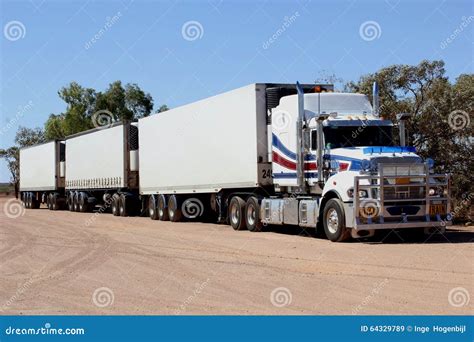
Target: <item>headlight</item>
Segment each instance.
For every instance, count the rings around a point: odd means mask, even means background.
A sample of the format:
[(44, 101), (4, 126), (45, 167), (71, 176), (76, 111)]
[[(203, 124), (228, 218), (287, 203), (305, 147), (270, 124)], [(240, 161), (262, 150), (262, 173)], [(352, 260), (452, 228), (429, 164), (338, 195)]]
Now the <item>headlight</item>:
[[(359, 190), (359, 198), (367, 198), (368, 196), (368, 192), (365, 190)], [(353, 198), (354, 190), (353, 188), (350, 188), (347, 192), (348, 197)]]
[(369, 160), (365, 159), (364, 158), (361, 162), (361, 169), (365, 171), (369, 171), (371, 166), (371, 164)]

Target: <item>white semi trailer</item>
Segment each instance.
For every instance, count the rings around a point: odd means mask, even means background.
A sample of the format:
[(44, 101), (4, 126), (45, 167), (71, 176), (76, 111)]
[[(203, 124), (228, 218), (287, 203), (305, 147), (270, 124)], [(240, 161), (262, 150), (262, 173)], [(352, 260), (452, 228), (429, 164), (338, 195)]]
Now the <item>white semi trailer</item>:
[(138, 129), (136, 123), (124, 122), (126, 123), (118, 123), (105, 127), (101, 127), (73, 135), (66, 138), (66, 174), (65, 191), (69, 211), (87, 212), (92, 211), (98, 204), (110, 209), (115, 216), (126, 216), (135, 212), (139, 208), (138, 187)]
[[(399, 115), (400, 146), (392, 135), (393, 123), (378, 116), (378, 94), (374, 85), (374, 107), (363, 94), (334, 93), (332, 85), (305, 85), (260, 83), (254, 84), (141, 119), (136, 123), (115, 124), (110, 127), (85, 132), (66, 138), (64, 197), (71, 211), (90, 211), (98, 204), (121, 216), (137, 213), (148, 215), (153, 219), (176, 221), (206, 217), (222, 223), (227, 222), (236, 230), (260, 231), (265, 224), (321, 228), (331, 241), (370, 236), (378, 229), (412, 228), (428, 232), (443, 232), (445, 226), (450, 224), (450, 175), (433, 173), (431, 159), (422, 160), (412, 147), (405, 146), (404, 124), (408, 114)], [(22, 153), (20, 162), (27, 170), (33, 166), (39, 155)], [(27, 178), (21, 183), (31, 181), (28, 188), (22, 188), (24, 201), (28, 207), (31, 190), (37, 186), (36, 181)], [(48, 195), (50, 190), (36, 188), (36, 198), (42, 193)]]
[(21, 196), (26, 208), (35, 209), (39, 208), (41, 203), (46, 203), (49, 209), (53, 210), (57, 210), (64, 207), (65, 167), (64, 163), (65, 157), (65, 145), (64, 141), (51, 141), (46, 143), (20, 149), (20, 190)]

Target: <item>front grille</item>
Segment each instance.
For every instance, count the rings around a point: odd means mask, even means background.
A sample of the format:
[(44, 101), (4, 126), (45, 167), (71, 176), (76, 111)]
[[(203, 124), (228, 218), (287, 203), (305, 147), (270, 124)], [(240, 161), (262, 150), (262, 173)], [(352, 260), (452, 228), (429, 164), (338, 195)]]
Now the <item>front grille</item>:
[(384, 191), (383, 195), (385, 200), (397, 200), (418, 199), (424, 199), (426, 190), (425, 186), (396, 186), (392, 187), (389, 185), (384, 187)]

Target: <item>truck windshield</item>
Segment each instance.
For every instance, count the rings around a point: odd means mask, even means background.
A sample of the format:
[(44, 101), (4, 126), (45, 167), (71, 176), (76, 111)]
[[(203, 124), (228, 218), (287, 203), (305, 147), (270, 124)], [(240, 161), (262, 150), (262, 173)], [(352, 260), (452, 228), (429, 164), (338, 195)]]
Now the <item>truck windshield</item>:
[(364, 126), (355, 127), (343, 126), (329, 126), (324, 128), (325, 143), (327, 148), (355, 147), (360, 146), (393, 146), (392, 133), (392, 126)]

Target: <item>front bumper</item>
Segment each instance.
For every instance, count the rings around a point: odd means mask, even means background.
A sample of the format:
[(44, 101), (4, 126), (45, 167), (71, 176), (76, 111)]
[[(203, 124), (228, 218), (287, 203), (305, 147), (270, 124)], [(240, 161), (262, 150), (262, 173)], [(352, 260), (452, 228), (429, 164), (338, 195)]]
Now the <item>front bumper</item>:
[(430, 222), (422, 221), (416, 221), (403, 223), (403, 222), (378, 223), (366, 224), (357, 224), (353, 227), (357, 230), (388, 229), (393, 229), (416, 228), (439, 228), (453, 225), (451, 221), (441, 221), (428, 221)]
[[(362, 175), (354, 178), (354, 196), (353, 203), (348, 203), (345, 211), (353, 217), (346, 217), (346, 222), (353, 222), (352, 227), (356, 230), (398, 229), (421, 228), (427, 230), (436, 228), (440, 231), (444, 231), (444, 227), (452, 225), (450, 212), (451, 204), (451, 187), (450, 176), (446, 174), (430, 174), (428, 165), (424, 165), (424, 172), (410, 172), (412, 164), (378, 164), (379, 175)], [(446, 191), (443, 197), (429, 195), (430, 187), (445, 187)], [(364, 190), (368, 193), (373, 193), (378, 195), (369, 199), (359, 197), (359, 190)], [(442, 214), (430, 212), (430, 207), (441, 206), (446, 209)], [(404, 209), (396, 211), (401, 208), (418, 208), (416, 213), (404, 213)]]

